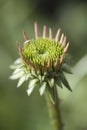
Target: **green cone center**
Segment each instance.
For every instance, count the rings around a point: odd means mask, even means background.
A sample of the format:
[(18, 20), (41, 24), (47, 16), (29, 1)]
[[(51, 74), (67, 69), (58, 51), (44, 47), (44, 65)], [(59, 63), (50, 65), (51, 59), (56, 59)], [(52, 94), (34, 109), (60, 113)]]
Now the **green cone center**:
[(23, 45), (25, 46), (22, 48), (24, 57), (27, 59), (30, 59), (28, 60), (32, 62), (31, 63), (35, 64), (36, 63), (42, 66), (44, 66), (44, 62), (47, 63), (48, 63), (48, 60), (51, 59), (52, 59), (52, 63), (54, 63), (56, 60), (56, 58), (61, 56), (63, 51), (63, 48), (62, 48), (60, 43), (59, 42), (55, 42), (55, 40), (51, 40), (47, 38), (39, 38), (35, 40), (30, 40), (29, 43)]

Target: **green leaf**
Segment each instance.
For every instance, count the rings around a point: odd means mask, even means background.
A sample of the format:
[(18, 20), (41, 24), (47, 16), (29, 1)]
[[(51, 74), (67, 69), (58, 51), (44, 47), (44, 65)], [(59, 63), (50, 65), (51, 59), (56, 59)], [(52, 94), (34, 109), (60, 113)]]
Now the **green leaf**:
[(41, 97), (44, 93), (46, 86), (47, 83), (45, 82), (43, 82), (39, 90), (40, 92)]
[(68, 90), (72, 91), (70, 86), (63, 73), (64, 72), (61, 72), (60, 77), (62, 82)]
[(58, 77), (58, 79), (57, 77), (55, 81), (56, 85), (57, 85), (61, 88), (63, 88), (62, 83), (60, 77)]
[(72, 74), (72, 72), (70, 66), (66, 64), (64, 64), (64, 66), (63, 64), (61, 68), (62, 70), (63, 71), (67, 73)]
[(71, 70), (68, 68), (62, 68), (62, 72), (63, 71), (69, 74), (72, 74)]

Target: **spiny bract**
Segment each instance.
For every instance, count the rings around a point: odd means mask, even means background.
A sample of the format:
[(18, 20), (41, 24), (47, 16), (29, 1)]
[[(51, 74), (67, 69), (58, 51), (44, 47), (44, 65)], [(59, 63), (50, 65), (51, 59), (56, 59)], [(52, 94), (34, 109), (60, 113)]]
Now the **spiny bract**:
[(27, 35), (24, 31), (23, 33), (24, 39), (25, 41), (22, 48), (17, 41), (16, 43), (19, 51), (20, 57), (20, 58), (15, 61), (13, 65), (11, 65), (11, 69), (14, 69), (14, 71), (12, 75), (11, 74), (10, 79), (19, 79), (17, 87), (21, 86), (24, 81), (29, 80), (29, 83), (27, 91), (28, 95), (30, 95), (34, 88), (35, 87), (39, 87), (40, 95), (44, 95), (43, 94), (45, 90), (48, 91), (49, 95), (50, 96), (52, 101), (54, 100), (53, 91), (53, 87), (56, 86), (56, 87), (58, 86), (62, 88), (62, 84), (64, 84), (66, 88), (68, 88), (71, 92), (71, 89), (64, 75), (64, 71), (65, 72), (71, 73), (68, 68), (66, 62), (66, 54), (69, 44), (70, 43), (66, 43), (66, 35), (65, 37), (63, 33), (60, 37), (60, 30), (59, 28), (57, 32), (55, 38), (53, 38), (51, 28), (49, 28), (49, 35), (47, 38), (46, 33), (46, 26), (43, 26), (43, 36), (41, 37), (39, 37), (38, 27), (36, 21), (34, 25), (35, 35), (35, 39), (29, 40)]

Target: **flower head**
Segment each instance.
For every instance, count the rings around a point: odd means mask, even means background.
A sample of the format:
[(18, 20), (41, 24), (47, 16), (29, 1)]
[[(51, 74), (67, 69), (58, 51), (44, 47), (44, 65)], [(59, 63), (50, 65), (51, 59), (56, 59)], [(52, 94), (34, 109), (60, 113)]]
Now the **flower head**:
[(66, 88), (68, 88), (71, 92), (71, 89), (65, 77), (63, 72), (69, 72), (69, 71), (66, 65), (66, 53), (68, 49), (69, 45), (70, 44), (66, 42), (66, 35), (65, 37), (63, 33), (60, 37), (60, 30), (59, 28), (57, 32), (55, 38), (53, 38), (52, 31), (50, 27), (49, 30), (49, 34), (48, 38), (47, 35), (46, 26), (43, 26), (43, 36), (41, 37), (39, 37), (39, 33), (37, 24), (35, 21), (34, 27), (35, 35), (35, 39), (33, 39), (29, 40), (27, 35), (24, 31), (23, 33), (24, 39), (25, 40), (22, 48), (17, 41), (16, 43), (19, 51), (20, 57), (20, 58), (15, 61), (13, 65), (11, 65), (11, 68), (15, 70), (10, 78), (13, 79), (19, 79), (17, 87), (21, 86), (24, 81), (29, 80), (29, 83), (27, 91), (28, 95), (30, 95), (34, 88), (38, 86), (39, 87), (40, 95), (43, 95), (44, 91), (47, 90), (51, 96), (52, 98), (52, 90), (54, 86), (58, 86), (62, 88), (62, 84), (64, 84)]

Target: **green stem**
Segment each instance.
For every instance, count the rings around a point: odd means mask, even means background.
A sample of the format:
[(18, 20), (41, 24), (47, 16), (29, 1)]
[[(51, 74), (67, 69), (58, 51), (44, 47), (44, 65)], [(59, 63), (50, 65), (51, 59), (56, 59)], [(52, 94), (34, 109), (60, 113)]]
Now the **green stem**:
[(51, 122), (53, 129), (54, 130), (63, 130), (63, 129), (62, 125), (63, 127), (61, 119), (60, 107), (59, 103), (61, 102), (59, 100), (57, 90), (55, 85), (53, 88), (54, 97), (55, 103), (52, 103), (52, 102), (49, 97), (48, 93), (46, 93), (46, 99), (48, 106), (48, 108), (50, 116)]

